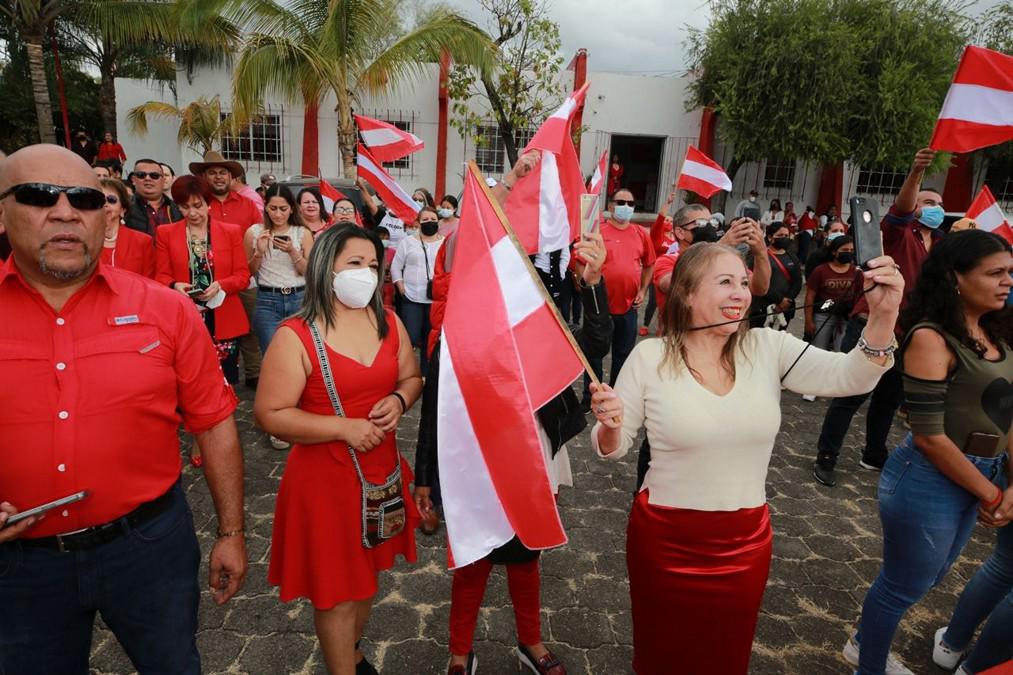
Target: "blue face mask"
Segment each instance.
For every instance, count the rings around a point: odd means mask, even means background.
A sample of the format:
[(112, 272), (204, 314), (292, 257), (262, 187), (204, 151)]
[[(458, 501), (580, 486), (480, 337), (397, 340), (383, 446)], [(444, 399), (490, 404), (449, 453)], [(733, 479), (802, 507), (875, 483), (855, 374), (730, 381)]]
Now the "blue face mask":
[(620, 222), (628, 222), (632, 217), (634, 213), (634, 207), (627, 205), (616, 205), (613, 211), (613, 217)]
[(937, 229), (942, 223), (944, 219), (944, 211), (942, 207), (938, 206), (926, 206), (921, 209), (921, 214), (917, 219), (919, 223), (931, 229)]

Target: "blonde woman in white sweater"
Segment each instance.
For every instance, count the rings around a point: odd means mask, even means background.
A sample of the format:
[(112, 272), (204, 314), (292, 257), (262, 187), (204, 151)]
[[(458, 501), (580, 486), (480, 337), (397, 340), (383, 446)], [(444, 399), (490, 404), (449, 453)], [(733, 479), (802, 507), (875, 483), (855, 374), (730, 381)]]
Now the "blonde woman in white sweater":
[(678, 673), (746, 674), (756, 622), (769, 569), (772, 537), (765, 494), (767, 468), (780, 422), (780, 386), (806, 395), (843, 396), (870, 391), (893, 362), (894, 327), (903, 292), (903, 280), (890, 257), (875, 259), (866, 275), (870, 313), (862, 344), (846, 355), (811, 348), (791, 367), (807, 345), (789, 334), (764, 328), (748, 329), (750, 300), (748, 271), (737, 250), (718, 244), (699, 244), (688, 249), (678, 262), (663, 316), (664, 337), (640, 342), (624, 365), (613, 391), (604, 384), (593, 393), (592, 406), (598, 422), (592, 432), (592, 444), (601, 457), (617, 459), (625, 455), (645, 426), (653, 456), (641, 491), (633, 503), (627, 534), (627, 554), (634, 627), (634, 671), (639, 675)]

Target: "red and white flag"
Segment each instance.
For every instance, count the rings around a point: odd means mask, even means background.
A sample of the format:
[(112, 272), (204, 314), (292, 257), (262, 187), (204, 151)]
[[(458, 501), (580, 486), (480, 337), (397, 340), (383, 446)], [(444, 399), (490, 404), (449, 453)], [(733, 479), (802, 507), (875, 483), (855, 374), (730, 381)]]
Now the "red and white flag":
[(588, 194), (599, 195), (604, 184), (607, 173), (608, 148), (602, 154), (589, 183), (588, 188)]
[[(337, 189), (322, 177), (319, 182), (319, 190), (324, 203), (326, 213), (321, 215), (325, 222), (329, 216), (333, 215), (333, 210), (336, 202), (345, 199), (350, 199), (348, 196)], [(362, 226), (362, 218), (357, 208), (354, 214), (354, 220), (357, 225)]]
[(390, 211), (404, 222), (409, 223), (414, 221), (421, 207), (400, 186), (370, 153), (361, 142), (357, 148), (357, 159), (358, 175), (374, 188), (386, 207)]
[(1013, 230), (1001, 208), (994, 198), (993, 194), (987, 185), (983, 185), (977, 196), (969, 207), (965, 215), (976, 222), (979, 229), (995, 233), (1003, 237), (1013, 244)]
[(583, 103), (589, 83), (587, 83), (569, 96), (560, 108), (543, 123), (524, 151), (535, 149), (541, 150), (541, 159), (536, 167), (513, 187), (506, 201), (505, 211), (523, 247), (529, 254), (549, 252), (565, 248), (580, 235), (580, 200), (585, 188), (582, 174), (570, 132), (571, 117)]
[(967, 46), (963, 54), (944, 102), (930, 144), (931, 149), (962, 153), (997, 144), (1013, 139), (1013, 57), (981, 47)]
[(461, 224), (457, 231), (453, 278), (446, 305), (440, 356), (437, 441), (440, 477), (452, 568), (473, 563), (516, 536), (529, 549), (547, 549), (567, 543), (547, 472), (535, 411), (572, 383), (583, 370), (580, 359), (569, 342), (551, 306), (537, 286), (525, 256), (505, 230), (502, 212), (493, 203), (473, 163), (466, 177), (461, 206)]
[(355, 114), (355, 121), (363, 142), (370, 150), (374, 158), (382, 162), (392, 162), (424, 148), (424, 142), (413, 134), (386, 122)]
[(723, 190), (728, 191), (732, 190), (732, 182), (719, 164), (693, 146), (689, 145), (676, 187), (691, 191), (707, 199), (717, 192)]

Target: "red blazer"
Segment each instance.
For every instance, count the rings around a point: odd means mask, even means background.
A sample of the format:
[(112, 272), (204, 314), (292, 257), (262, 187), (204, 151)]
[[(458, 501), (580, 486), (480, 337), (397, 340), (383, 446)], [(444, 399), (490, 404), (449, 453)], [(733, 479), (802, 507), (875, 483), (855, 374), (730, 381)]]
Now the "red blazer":
[(155, 278), (155, 250), (151, 236), (121, 225), (118, 231), (115, 248), (102, 248), (101, 261), (106, 264), (136, 273), (149, 278)]
[[(243, 235), (240, 226), (217, 222), (212, 219), (209, 224), (211, 236), (211, 251), (213, 258), (213, 277), (227, 295), (222, 305), (215, 309), (215, 340), (223, 340), (234, 338), (249, 333), (250, 326), (238, 294), (242, 290), (247, 288), (251, 277), (243, 244)], [(190, 283), (188, 237), (185, 221), (181, 220), (170, 224), (160, 226), (156, 231), (156, 267), (155, 282), (167, 285), (174, 283)]]

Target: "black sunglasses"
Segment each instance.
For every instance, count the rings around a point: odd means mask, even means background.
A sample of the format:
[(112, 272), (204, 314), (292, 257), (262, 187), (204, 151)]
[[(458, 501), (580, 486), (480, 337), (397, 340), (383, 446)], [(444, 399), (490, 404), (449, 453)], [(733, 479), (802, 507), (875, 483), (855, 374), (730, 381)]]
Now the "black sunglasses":
[(61, 194), (65, 194), (72, 208), (79, 210), (94, 210), (101, 209), (106, 202), (106, 196), (102, 191), (88, 187), (74, 187), (62, 186), (45, 183), (25, 183), (12, 186), (0, 195), (0, 200), (12, 195), (16, 202), (23, 205), (46, 208), (54, 206), (58, 201)]
[(152, 180), (160, 179), (164, 177), (162, 173), (158, 172), (146, 172), (134, 171), (133, 176), (141, 179), (148, 178)]
[(635, 206), (635, 200), (621, 200), (617, 199), (613, 200), (616, 205), (621, 206), (626, 205), (631, 206)]
[(106, 203), (114, 205), (119, 203), (119, 199), (116, 195), (108, 194), (105, 197)]

